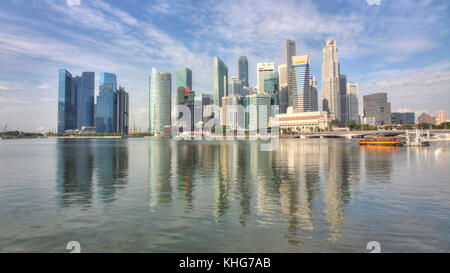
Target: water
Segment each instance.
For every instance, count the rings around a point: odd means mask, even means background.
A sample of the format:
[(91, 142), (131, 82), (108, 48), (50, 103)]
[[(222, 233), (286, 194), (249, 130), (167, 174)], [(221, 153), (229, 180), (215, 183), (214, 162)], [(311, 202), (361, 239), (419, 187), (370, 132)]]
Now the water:
[(431, 147), (389, 148), (360, 148), (356, 140), (320, 139), (281, 139), (279, 148), (273, 152), (261, 152), (258, 141), (179, 142), (167, 139), (89, 140), (38, 139), (34, 140), (0, 140), (0, 252), (68, 252), (65, 247), (69, 241), (79, 241), (83, 252), (367, 252), (366, 246), (369, 241), (379, 241), (382, 252), (450, 252), (450, 193), (449, 178), (450, 142), (433, 142)]

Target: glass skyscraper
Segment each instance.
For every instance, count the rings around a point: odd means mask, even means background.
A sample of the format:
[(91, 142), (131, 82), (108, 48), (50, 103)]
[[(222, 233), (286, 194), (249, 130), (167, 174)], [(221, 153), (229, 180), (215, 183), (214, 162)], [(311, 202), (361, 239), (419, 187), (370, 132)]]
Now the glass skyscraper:
[(228, 96), (228, 69), (226, 65), (220, 58), (216, 57), (214, 59), (214, 101), (215, 105), (222, 106), (222, 97), (224, 96)]
[(188, 68), (181, 68), (176, 70), (176, 87), (189, 87), (190, 90), (192, 90), (192, 71)]
[(149, 133), (154, 134), (158, 134), (163, 133), (166, 128), (171, 126), (171, 74), (164, 72), (158, 72), (156, 68), (152, 68), (152, 73), (149, 79)]
[(248, 60), (246, 56), (241, 56), (238, 61), (238, 78), (241, 82), (243, 87), (247, 87), (249, 86), (248, 73)]
[(116, 133), (118, 125), (117, 114), (118, 109), (117, 104), (117, 84), (116, 75), (112, 73), (100, 72), (100, 78), (99, 95), (97, 98), (96, 121), (96, 131), (99, 133)]
[(294, 112), (309, 112), (311, 108), (310, 97), (310, 87), (309, 64), (309, 55), (302, 55), (298, 56), (292, 56), (292, 72), (293, 94), (293, 108)]
[(277, 72), (275, 72), (264, 76), (264, 92), (269, 93), (273, 93), (278, 91), (279, 89), (278, 84), (279, 86), (279, 76)]
[(83, 126), (90, 127), (94, 127), (94, 107), (95, 85), (95, 72), (83, 72), (81, 79), (80, 88), (78, 88), (77, 109), (77, 126), (80, 130)]
[(76, 81), (68, 71), (60, 68), (58, 78), (58, 134), (64, 134), (65, 130), (77, 129), (77, 95), (78, 87)]

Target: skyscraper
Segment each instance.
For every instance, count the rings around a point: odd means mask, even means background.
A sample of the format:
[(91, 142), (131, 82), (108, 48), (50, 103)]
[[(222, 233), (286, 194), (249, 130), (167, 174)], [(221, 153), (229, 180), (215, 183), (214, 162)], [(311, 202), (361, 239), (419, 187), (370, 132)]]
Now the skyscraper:
[(271, 96), (267, 94), (256, 94), (254, 95), (247, 96), (248, 100), (244, 105), (248, 104), (250, 106), (249, 117), (249, 127), (250, 131), (255, 131), (258, 129), (263, 129), (268, 127), (270, 117), (271, 113)]
[(311, 109), (310, 94), (310, 90), (309, 61), (309, 55), (302, 55), (298, 56), (292, 56), (292, 84), (293, 90), (292, 94), (293, 100), (293, 106), (294, 112), (309, 112)]
[(441, 110), (439, 111), (438, 112), (438, 121), (437, 125), (439, 125), (446, 122), (446, 110)]
[(327, 40), (324, 45), (323, 52), (322, 77), (322, 82), (323, 110), (329, 113), (334, 115), (337, 120), (341, 120), (340, 112), (339, 81), (339, 71), (338, 52), (336, 42), (335, 40)]
[(241, 56), (238, 61), (238, 78), (241, 82), (243, 87), (247, 87), (249, 86), (248, 73), (248, 61), (246, 56)]
[(152, 68), (152, 73), (149, 79), (149, 133), (154, 134), (159, 134), (163, 133), (165, 129), (171, 126), (171, 74), (166, 72), (158, 72), (156, 68)]
[(287, 68), (287, 64), (282, 64), (278, 66), (279, 82), (279, 104), (280, 108), (279, 109), (280, 113), (285, 113), (287, 112), (287, 108), (289, 105), (288, 83), (287, 78), (288, 69)]
[(318, 108), (318, 97), (317, 82), (316, 78), (313, 74), (313, 76), (310, 76), (310, 91), (311, 111), (319, 111)]
[(63, 134), (66, 130), (77, 129), (77, 94), (78, 88), (76, 82), (71, 73), (61, 68), (58, 72), (58, 124), (58, 134)]
[(214, 59), (214, 103), (220, 107), (222, 106), (222, 97), (224, 96), (228, 96), (228, 69), (226, 65), (220, 58), (216, 57)]
[(345, 126), (347, 122), (349, 119), (348, 114), (349, 106), (347, 90), (347, 79), (346, 75), (340, 73), (339, 78), (339, 87), (340, 107), (341, 119), (341, 123)]
[(81, 85), (78, 90), (77, 107), (77, 128), (80, 129), (85, 126), (86, 127), (94, 127), (94, 107), (95, 85), (95, 72), (83, 72), (81, 79)]
[(375, 126), (381, 126), (387, 124), (391, 124), (391, 104), (387, 100), (387, 93), (378, 93), (374, 94), (363, 96), (364, 117), (367, 119), (374, 118), (375, 120)]
[(116, 133), (118, 124), (117, 117), (118, 110), (117, 103), (117, 82), (116, 75), (112, 73), (100, 72), (99, 96), (97, 98), (96, 121), (96, 131), (99, 133)]
[(129, 130), (129, 96), (128, 94), (123, 87), (120, 86), (117, 92), (117, 133), (126, 134), (128, 134)]
[(278, 93), (279, 89), (279, 76), (278, 72), (276, 72), (269, 74), (265, 75), (264, 80), (264, 92), (267, 93)]
[(258, 88), (258, 92), (259, 94), (263, 94), (264, 92), (264, 78), (266, 75), (274, 73), (274, 63), (268, 62), (270, 63), (258, 63), (257, 66), (257, 76)]
[(354, 121), (359, 124), (360, 123), (359, 116), (359, 94), (358, 85), (357, 83), (353, 83), (347, 82), (347, 86), (348, 106), (348, 121)]
[(292, 57), (297, 55), (296, 54), (296, 45), (295, 41), (287, 39), (286, 41), (285, 48), (285, 57), (286, 71), (285, 78), (286, 79), (282, 80), (288, 84), (288, 87), (289, 107), (293, 107), (293, 96), (292, 75)]
[(192, 90), (192, 71), (188, 68), (180, 68), (176, 70), (176, 86), (177, 88), (181, 86), (184, 87), (189, 87), (190, 90)]
[(228, 96), (237, 96), (237, 95), (241, 96), (243, 92), (243, 87), (242, 82), (238, 79), (234, 77), (229, 76), (228, 81)]

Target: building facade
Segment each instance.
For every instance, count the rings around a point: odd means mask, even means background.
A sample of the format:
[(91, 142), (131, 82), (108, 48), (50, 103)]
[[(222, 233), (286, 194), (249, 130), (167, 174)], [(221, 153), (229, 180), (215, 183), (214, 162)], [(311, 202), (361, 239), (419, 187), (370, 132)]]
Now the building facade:
[(436, 125), (436, 117), (428, 114), (426, 113), (422, 113), (418, 118), (418, 123), (421, 124), (427, 124)]
[(296, 45), (295, 41), (287, 39), (285, 45), (285, 55), (286, 73), (284, 78), (283, 81), (287, 83), (288, 89), (288, 96), (289, 102), (288, 107), (293, 107), (293, 95), (292, 74), (292, 57), (297, 55), (296, 54)]
[(77, 98), (77, 128), (80, 129), (83, 127), (94, 127), (94, 112), (95, 90), (95, 72), (83, 72), (81, 78), (81, 86), (80, 86)]
[(129, 132), (129, 95), (125, 90), (123, 87), (119, 86), (119, 88), (117, 91), (117, 123), (118, 121), (117, 128), (117, 133), (123, 134), (127, 135)]
[(257, 78), (258, 86), (257, 86), (259, 95), (264, 93), (264, 79), (266, 75), (273, 74), (274, 72), (274, 63), (269, 63), (271, 62), (267, 63), (258, 63), (257, 66)]
[(311, 106), (310, 111), (319, 111), (318, 105), (319, 105), (318, 99), (318, 95), (317, 82), (316, 78), (313, 74), (313, 76), (310, 76), (310, 98)]
[(188, 68), (180, 68), (176, 70), (176, 88), (181, 87), (179, 86), (185, 87), (189, 87), (190, 90), (192, 90), (192, 71)]
[(438, 111), (438, 124), (436, 125), (441, 125), (441, 124), (446, 122), (447, 117), (446, 116), (446, 110), (442, 110)]
[(243, 94), (243, 86), (242, 82), (238, 79), (234, 77), (229, 76), (228, 83), (228, 96), (242, 96)]
[(378, 93), (374, 94), (363, 96), (364, 117), (369, 118), (375, 118), (375, 126), (380, 126), (388, 124), (391, 124), (391, 104), (387, 100), (387, 93)]
[(340, 114), (341, 118), (340, 120), (342, 124), (342, 125), (346, 126), (348, 119), (349, 121), (349, 98), (347, 90), (347, 76), (343, 74), (339, 75), (339, 88), (340, 108)]
[(393, 112), (391, 118), (392, 124), (403, 125), (410, 125), (415, 124), (415, 113), (413, 112)]
[(271, 119), (271, 127), (276, 122), (279, 126), (281, 130), (287, 130), (301, 132), (313, 132), (321, 130), (326, 130), (329, 124), (334, 118), (326, 112), (315, 111), (313, 112), (300, 112), (294, 113), (294, 112), (283, 114), (278, 114), (275, 118)]
[(359, 112), (359, 92), (358, 85), (357, 83), (353, 83), (347, 82), (347, 86), (348, 106), (348, 120), (350, 121), (354, 121), (358, 124), (360, 123)]
[(327, 40), (324, 45), (323, 52), (322, 77), (322, 109), (328, 113), (334, 115), (337, 120), (341, 120), (340, 113), (341, 113), (340, 109), (339, 84), (339, 71), (338, 52), (337, 45), (335, 40)]
[(242, 87), (247, 87), (249, 86), (248, 67), (248, 60), (246, 56), (240, 56), (238, 62), (238, 78), (241, 82), (242, 83)]
[(247, 96), (248, 100), (247, 104), (249, 105), (249, 122), (248, 126), (250, 131), (256, 131), (259, 129), (267, 128), (269, 124), (269, 121), (271, 113), (271, 96), (267, 94), (256, 94)]
[(171, 124), (171, 74), (166, 72), (158, 72), (158, 70), (152, 67), (152, 73), (149, 79), (149, 134), (160, 134), (164, 133), (166, 128), (170, 128)]
[(96, 129), (98, 133), (116, 133), (118, 129), (118, 119), (117, 88), (117, 79), (114, 73), (101, 72), (99, 82), (99, 95), (97, 98), (96, 121)]
[(61, 68), (58, 72), (58, 134), (64, 134), (66, 130), (72, 130), (77, 128), (77, 95), (78, 87), (71, 73)]
[(269, 74), (265, 75), (264, 80), (264, 92), (267, 93), (277, 93), (279, 90), (279, 76), (278, 72), (276, 72)]
[(292, 70), (293, 102), (293, 106), (294, 112), (308, 112), (311, 110), (310, 91), (310, 80), (309, 69), (310, 62), (309, 55), (302, 55), (298, 56), (292, 56)]
[(228, 96), (228, 69), (226, 65), (220, 58), (216, 57), (214, 59), (214, 76), (213, 74), (214, 80), (214, 104), (218, 105), (220, 108), (222, 105), (222, 97), (227, 96)]

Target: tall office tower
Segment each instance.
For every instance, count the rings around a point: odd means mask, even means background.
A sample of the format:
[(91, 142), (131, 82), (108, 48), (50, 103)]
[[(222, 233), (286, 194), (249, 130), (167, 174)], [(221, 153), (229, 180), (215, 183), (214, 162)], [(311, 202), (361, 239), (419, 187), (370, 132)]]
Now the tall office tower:
[(77, 128), (80, 129), (83, 127), (94, 127), (94, 107), (95, 85), (95, 72), (83, 72), (81, 79), (80, 88), (78, 89), (77, 100)]
[(339, 87), (340, 107), (341, 119), (341, 123), (345, 126), (348, 120), (348, 111), (349, 107), (347, 89), (347, 79), (346, 75), (340, 73), (339, 78)]
[[(237, 95), (235, 96), (228, 96), (222, 98), (222, 105), (223, 105), (221, 110), (223, 118), (222, 120), (223, 124), (233, 129), (243, 128), (245, 125), (245, 110), (242, 108), (237, 108), (244, 105), (244, 97)], [(229, 108), (231, 106), (237, 107), (230, 112)]]
[(280, 106), (279, 110), (280, 114), (285, 113), (287, 113), (287, 109), (289, 104), (288, 85), (287, 76), (288, 71), (287, 68), (287, 64), (281, 64), (283, 65), (278, 65), (279, 83), (279, 106)]
[(368, 119), (373, 118), (375, 119), (375, 126), (380, 126), (391, 123), (391, 104), (387, 100), (387, 93), (377, 93), (375, 94), (367, 95), (363, 97), (364, 118)]
[(164, 133), (166, 128), (170, 128), (171, 124), (171, 74), (166, 72), (158, 72), (156, 68), (152, 68), (152, 73), (149, 79), (149, 133), (154, 134), (159, 134)]
[(310, 62), (309, 55), (301, 55), (297, 56), (292, 56), (292, 84), (293, 90), (292, 94), (293, 100), (293, 108), (294, 112), (308, 112), (311, 110), (310, 93), (310, 85), (309, 66)]
[(279, 89), (279, 76), (278, 72), (274, 72), (276, 73), (272, 73), (265, 75), (264, 80), (264, 92), (267, 93), (271, 94), (274, 93), (278, 93)]
[(442, 125), (441, 124), (446, 122), (446, 110), (441, 110), (439, 111), (438, 112), (438, 125)]
[(226, 65), (220, 58), (216, 57), (214, 59), (214, 104), (219, 106), (220, 108), (222, 105), (222, 97), (224, 96), (228, 96), (228, 69)]
[(316, 78), (313, 74), (313, 76), (310, 76), (310, 91), (311, 109), (309, 110), (314, 111), (319, 111), (318, 108), (318, 97), (317, 82)]
[(129, 131), (129, 94), (127, 93), (123, 87), (119, 86), (119, 88), (117, 91), (117, 133), (119, 133), (127, 135)]
[(97, 133), (116, 133), (117, 131), (117, 90), (117, 82), (116, 75), (112, 73), (101, 72), (100, 75), (99, 95), (97, 98), (96, 121), (96, 129)]
[(188, 68), (181, 68), (176, 70), (176, 86), (177, 88), (181, 86), (184, 87), (189, 87), (190, 90), (192, 90), (192, 71)]
[(284, 81), (288, 83), (288, 87), (289, 107), (293, 107), (293, 95), (292, 74), (292, 57), (297, 55), (296, 54), (296, 46), (295, 41), (293, 41), (288, 39), (286, 40), (285, 49), (285, 59), (286, 69), (287, 69)]
[(64, 134), (65, 130), (77, 129), (77, 94), (78, 88), (76, 82), (71, 73), (61, 68), (58, 72), (58, 130), (58, 134)]
[(358, 85), (357, 83), (353, 83), (347, 82), (347, 86), (348, 106), (348, 121), (354, 121), (358, 124), (360, 123), (359, 116), (359, 94)]
[(323, 110), (329, 113), (334, 115), (337, 120), (341, 120), (340, 113), (339, 85), (339, 74), (338, 52), (336, 42), (335, 40), (327, 40), (324, 45), (323, 52), (322, 77), (322, 82)]
[(255, 131), (260, 128), (267, 128), (269, 122), (271, 111), (271, 96), (267, 94), (256, 94), (254, 95), (247, 96), (248, 100), (245, 104), (250, 105), (249, 118), (249, 128), (251, 131)]
[(211, 105), (212, 104), (212, 100), (213, 98), (211, 94), (202, 94), (201, 96), (202, 104), (203, 106), (207, 105)]
[(239, 79), (229, 76), (228, 81), (228, 96), (235, 96), (239, 95), (240, 96), (242, 95), (243, 87), (242, 83)]
[(258, 90), (258, 94), (263, 94), (264, 92), (264, 78), (266, 75), (274, 73), (274, 63), (258, 63), (257, 66), (257, 77), (258, 87), (257, 85)]
[(247, 87), (249, 86), (248, 73), (248, 60), (246, 56), (241, 56), (238, 61), (238, 78), (241, 82), (242, 83), (242, 87)]

